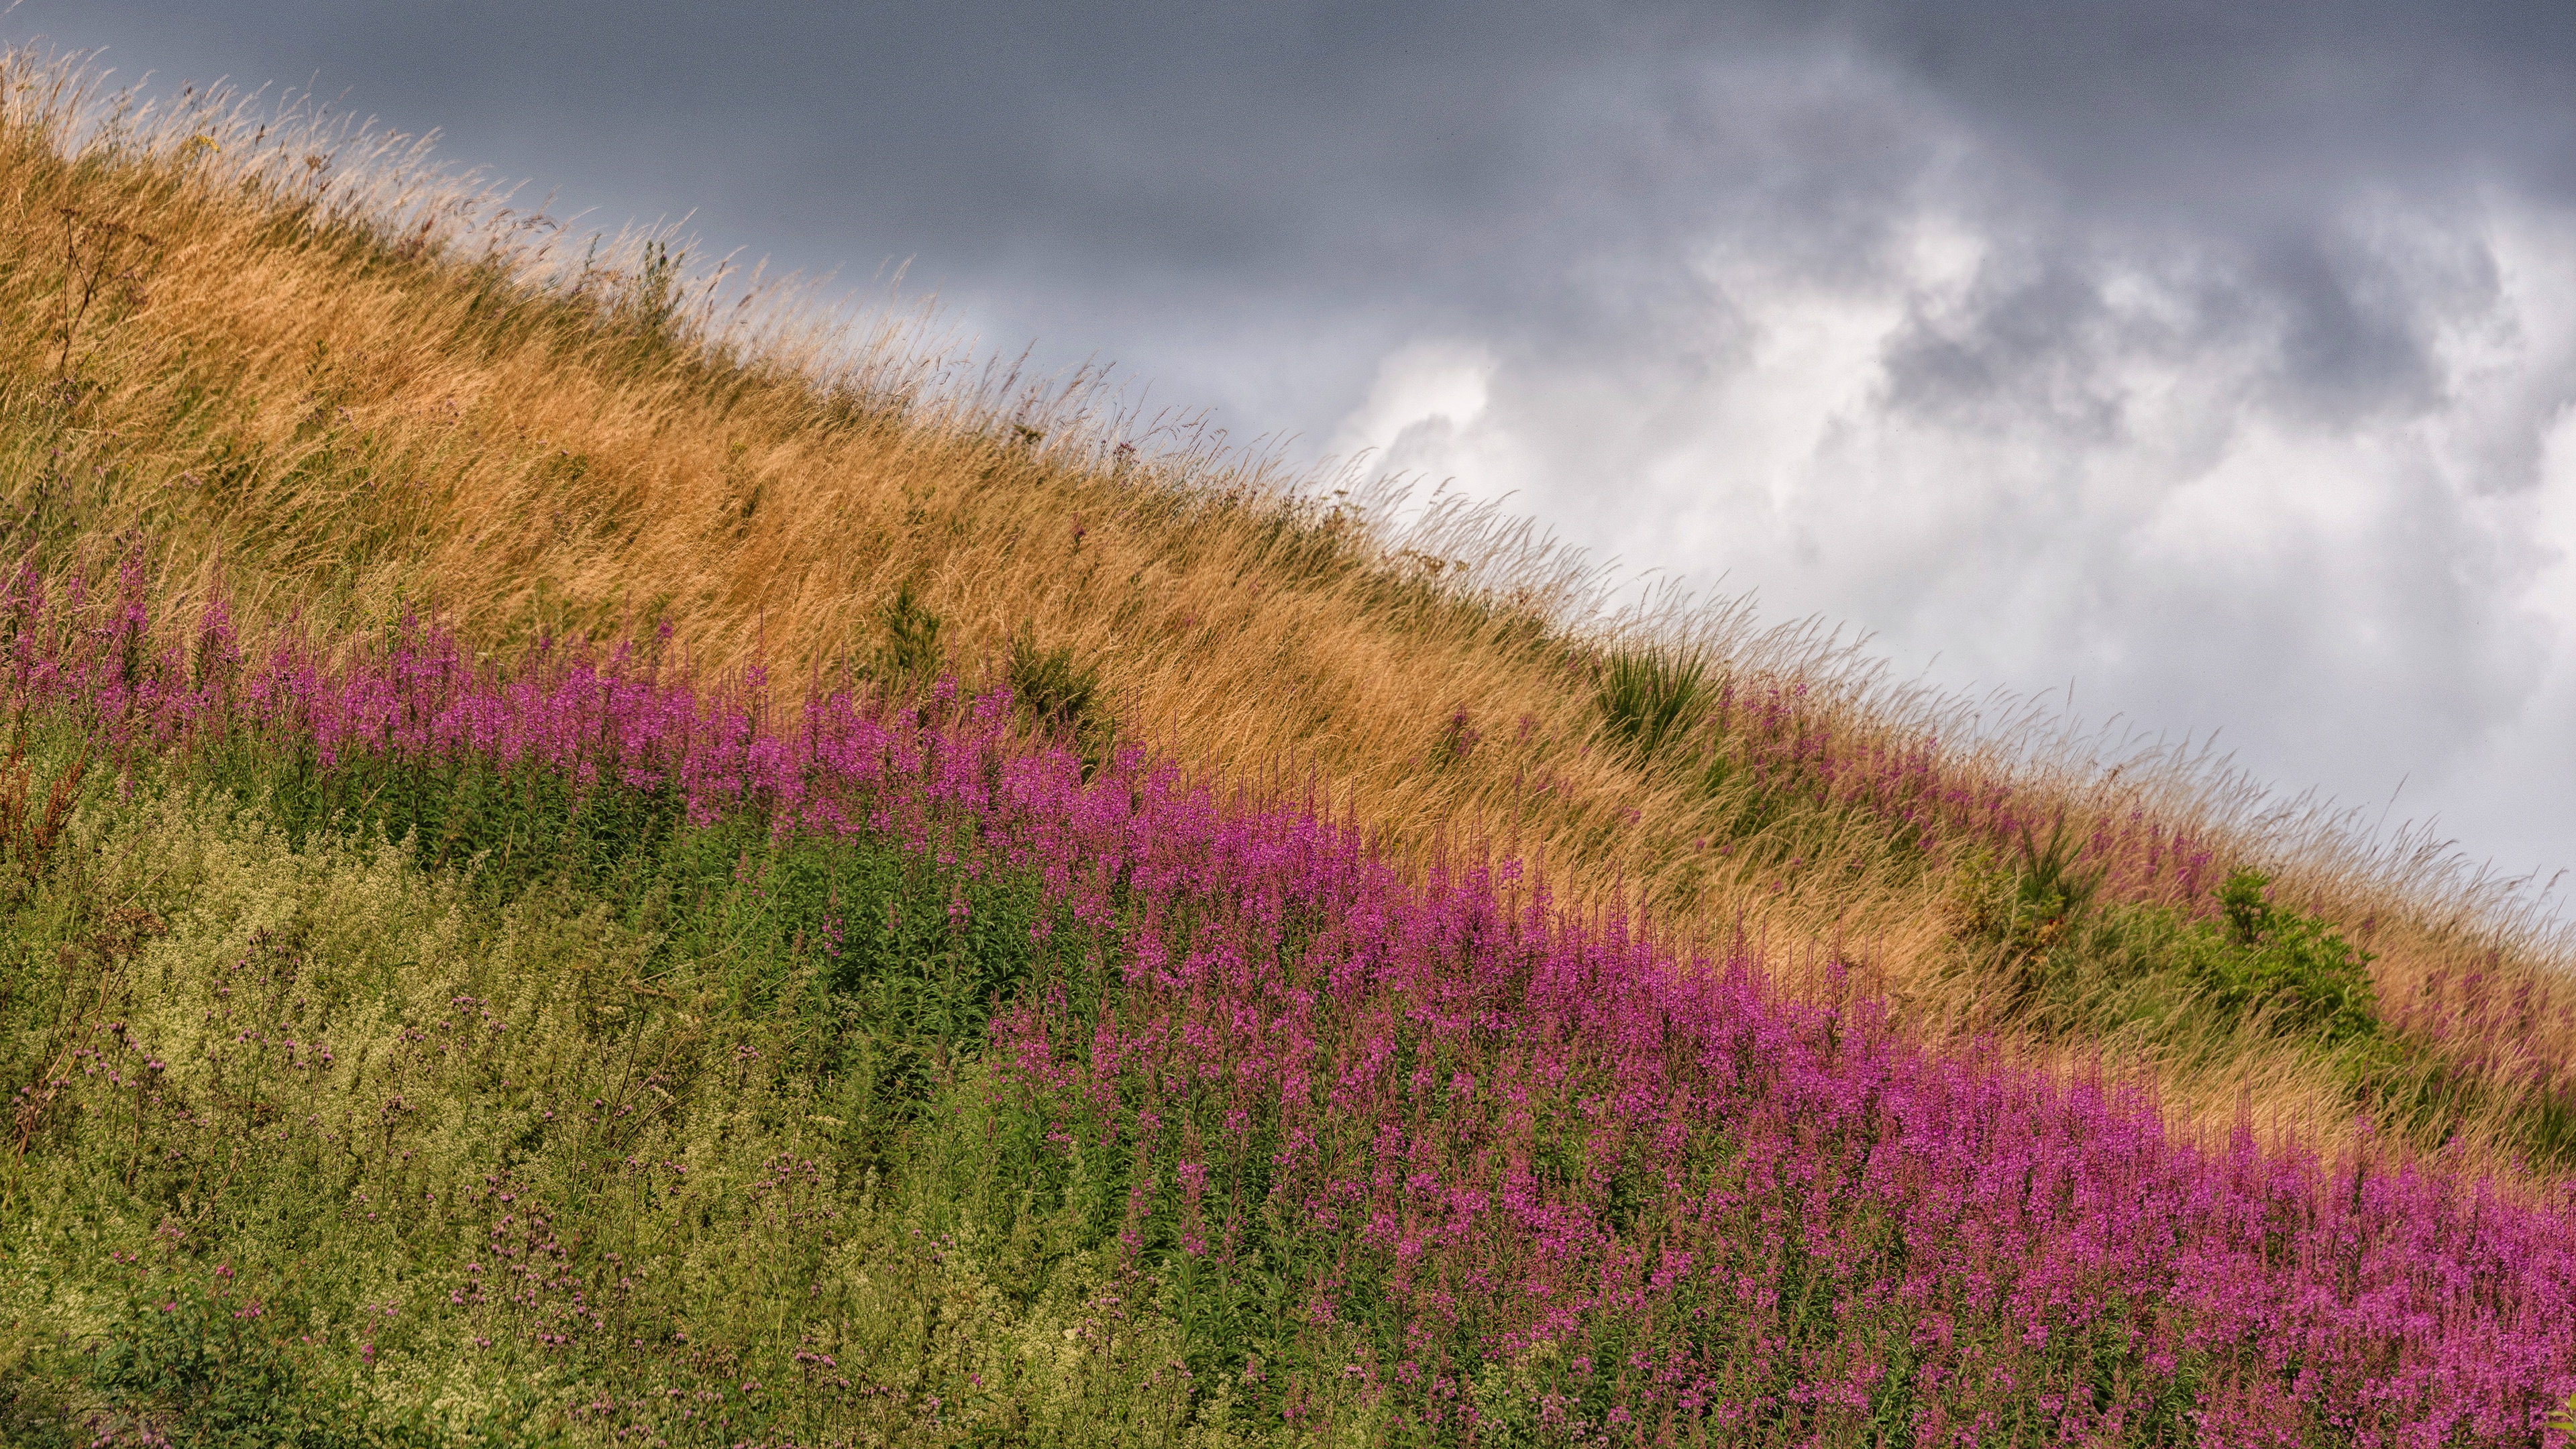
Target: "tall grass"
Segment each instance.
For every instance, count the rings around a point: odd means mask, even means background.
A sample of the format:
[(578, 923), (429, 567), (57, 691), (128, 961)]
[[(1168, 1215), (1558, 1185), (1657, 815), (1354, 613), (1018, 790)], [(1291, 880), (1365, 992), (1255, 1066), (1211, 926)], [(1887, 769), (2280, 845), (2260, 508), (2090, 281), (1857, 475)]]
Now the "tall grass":
[[(1097, 724), (1233, 778), (1324, 789), (1385, 842), (1502, 839), (1572, 897), (1621, 902), (1718, 941), (1742, 931), (1802, 962), (1857, 965), (1918, 1041), (2007, 1040), (2070, 1069), (2103, 1053), (2096, 1015), (2032, 1015), (2024, 960), (1963, 925), (1976, 861), (2057, 820), (2105, 872), (2105, 900), (2193, 916), (2238, 868), (2267, 872), (2286, 906), (2331, 921), (2369, 952), (2375, 998), (2483, 1084), (2432, 1132), (2500, 1170), (2528, 1154), (2527, 1116), (2576, 1094), (2576, 1008), (2564, 941), (2433, 849), (2376, 853), (2321, 819), (2281, 813), (2204, 758), (2139, 754), (2106, 768), (2034, 715), (1893, 689), (1838, 635), (1665, 600), (1607, 613), (1608, 580), (1495, 513), (1441, 505), (1398, 534), (1368, 498), (1320, 494), (1208, 436), (1139, 448), (1106, 394), (963, 365), (910, 318), (840, 330), (786, 292), (730, 291), (654, 234), (593, 251), (472, 181), (437, 173), (419, 145), (202, 94), (156, 108), (107, 92), (76, 64), (11, 53), (0, 128), (0, 503), (43, 580), (67, 587), (140, 533), (154, 540), (146, 592), (183, 612), (224, 589), (247, 629), (372, 623), (432, 602), (481, 650), (669, 628), (672, 654), (713, 675), (761, 670), (785, 706), (834, 669), (923, 679), (944, 665), (984, 678), (1058, 659)], [(2123, 1020), (2119, 1068), (2154, 1076), (2176, 1120), (2223, 1133), (2247, 1101), (2262, 1132), (2349, 1145), (2358, 1106), (2384, 1130), (2414, 1130), (2303, 1043), (2185, 1012)], [(2064, 947), (2049, 958), (2060, 986), (2121, 967)]]

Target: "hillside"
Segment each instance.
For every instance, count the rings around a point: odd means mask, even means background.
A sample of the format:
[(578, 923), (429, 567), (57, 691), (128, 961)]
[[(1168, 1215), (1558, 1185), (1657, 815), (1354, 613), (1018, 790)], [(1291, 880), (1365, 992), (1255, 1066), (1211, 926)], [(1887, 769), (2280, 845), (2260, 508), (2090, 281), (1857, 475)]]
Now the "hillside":
[(2435, 1421), (2476, 1442), (2523, 1443), (2576, 1382), (2567, 1174), (2576, 1168), (2576, 994), (2566, 942), (2434, 859), (2371, 855), (2323, 821), (2277, 818), (2200, 760), (2115, 762), (1895, 689), (1816, 629), (1761, 630), (1741, 610), (1596, 612), (1602, 582), (1504, 517), (1448, 509), (1397, 532), (1383, 508), (1207, 447), (1140, 448), (1096, 393), (955, 370), (904, 327), (833, 331), (787, 297), (735, 306), (658, 238), (588, 255), (392, 144), (251, 118), (216, 97), (157, 114), (90, 93), (79, 70), (13, 54), (0, 107), (0, 483), (11, 547), (6, 1059), (17, 1115), (5, 1194), (12, 1431), (226, 1441), (747, 1442), (1629, 1438), (1866, 1442), (1890, 1433), (2175, 1442), (2194, 1423), (2369, 1442)]

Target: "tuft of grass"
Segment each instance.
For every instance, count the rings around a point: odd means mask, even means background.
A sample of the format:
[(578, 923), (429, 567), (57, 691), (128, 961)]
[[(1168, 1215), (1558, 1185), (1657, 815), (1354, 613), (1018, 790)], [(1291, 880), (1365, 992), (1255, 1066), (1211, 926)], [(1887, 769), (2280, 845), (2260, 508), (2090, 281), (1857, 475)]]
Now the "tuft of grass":
[(1706, 712), (1711, 687), (1706, 663), (1697, 657), (1648, 646), (1614, 648), (1598, 663), (1595, 695), (1603, 729), (1609, 738), (1640, 762), (1650, 760), (1668, 744), (1679, 740)]
[(2104, 871), (2081, 861), (2081, 843), (2066, 836), (2062, 815), (2052, 825), (2044, 844), (2027, 825), (2016, 843), (2015, 864), (2007, 871), (1985, 856), (1963, 868), (1959, 876), (1963, 925), (1969, 935), (1987, 940), (2014, 976), (2014, 999), (2026, 1002), (2048, 970), (2051, 954), (2084, 925), (2102, 881)]

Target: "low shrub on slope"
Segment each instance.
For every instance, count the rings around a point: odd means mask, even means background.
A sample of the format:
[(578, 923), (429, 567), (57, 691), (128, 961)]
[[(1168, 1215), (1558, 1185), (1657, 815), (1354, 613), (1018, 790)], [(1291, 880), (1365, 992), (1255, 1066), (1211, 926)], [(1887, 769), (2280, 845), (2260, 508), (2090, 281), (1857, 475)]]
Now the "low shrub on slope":
[[(2246, 1101), (2264, 1133), (2349, 1145), (2356, 1119), (2429, 1149), (2456, 1141), (2483, 1167), (2554, 1175), (2576, 1142), (2576, 1005), (2560, 943), (2499, 921), (2428, 860), (2378, 860), (2227, 796), (2227, 781), (2174, 763), (2107, 775), (2031, 763), (2017, 724), (1889, 689), (1816, 630), (1754, 631), (1746, 614), (1594, 617), (1605, 585), (1503, 520), (1449, 509), (1397, 537), (1350, 500), (1309, 493), (1213, 446), (1139, 452), (1083, 395), (965, 374), (894, 335), (831, 339), (788, 312), (716, 312), (664, 245), (580, 261), (553, 228), (426, 170), (417, 150), (190, 99), (163, 113), (98, 93), (80, 70), (13, 51), (0, 64), (0, 512), (11, 550), (59, 588), (149, 536), (151, 598), (193, 610), (222, 578), (247, 622), (337, 628), (434, 602), (477, 651), (672, 627), (672, 648), (716, 673), (766, 664), (785, 704), (816, 674), (857, 666), (886, 683), (1052, 671), (1095, 756), (1118, 734), (1245, 778), (1311, 778), (1394, 851), (1442, 838), (1505, 840), (1573, 897), (1650, 910), (1675, 932), (1766, 939), (1784, 982), (1829, 993), (1834, 962), (1860, 965), (1910, 1035), (1929, 1043), (2003, 1032), (2042, 1059), (2134, 1061), (2178, 1122), (2223, 1130)], [(2266, 874), (2288, 917), (2325, 919), (2365, 962), (2376, 1014), (2415, 1043), (2382, 1061), (2341, 1038), (2325, 1053), (2265, 996), (2226, 1010), (2183, 938), (2218, 912), (2212, 891), (2248, 868)], [(2074, 874), (2044, 870), (2044, 842), (2063, 830)]]
[(29, 1441), (229, 1443), (1708, 1442), (2531, 1443), (2576, 1376), (2576, 1204), (2518, 1202), (2451, 1171), (2177, 1141), (2144, 1097), (1907, 1045), (1869, 1005), (1783, 1000), (1751, 957), (1684, 961), (1617, 918), (1562, 913), (1510, 862), (1469, 857), (1409, 880), (1341, 824), (1217, 796), (1131, 750), (1099, 759), (1025, 735), (1010, 697), (935, 685), (910, 708), (829, 693), (770, 723), (760, 688), (704, 689), (644, 651), (550, 650), (503, 670), (417, 623), (333, 649), (242, 652), (219, 615), (159, 652), (135, 609), (68, 631), (20, 607), (15, 619), (1, 1047), (17, 1091), (0, 1211), (11, 1433)]

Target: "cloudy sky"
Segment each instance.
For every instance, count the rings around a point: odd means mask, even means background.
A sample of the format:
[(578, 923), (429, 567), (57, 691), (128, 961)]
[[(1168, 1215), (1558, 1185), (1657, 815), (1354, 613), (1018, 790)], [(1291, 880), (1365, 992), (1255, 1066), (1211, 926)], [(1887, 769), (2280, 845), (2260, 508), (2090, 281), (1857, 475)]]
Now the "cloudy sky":
[(1294, 459), (1353, 454), (1529, 512), (1599, 557), (1869, 630), (1898, 673), (1957, 688), (2073, 691), (2080, 714), (2219, 739), (2261, 780), (2420, 820), (2508, 870), (2576, 865), (2576, 6), (2557, 0), (2429, 5), (1971, 0), (1955, 4), (1001, 4), (705, 7), (652, 0), (297, 4), (26, 0), (0, 20), (0, 38), (99, 48), (128, 77), (310, 84), (401, 129), (441, 129), (445, 157), (518, 178), (607, 224), (688, 213), (705, 241), (865, 286), (892, 262), (991, 347), (1113, 362), (1160, 404), (1211, 406), (1236, 438), (1278, 437)]

